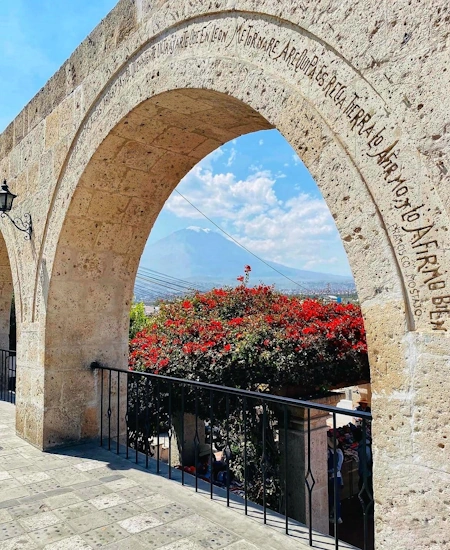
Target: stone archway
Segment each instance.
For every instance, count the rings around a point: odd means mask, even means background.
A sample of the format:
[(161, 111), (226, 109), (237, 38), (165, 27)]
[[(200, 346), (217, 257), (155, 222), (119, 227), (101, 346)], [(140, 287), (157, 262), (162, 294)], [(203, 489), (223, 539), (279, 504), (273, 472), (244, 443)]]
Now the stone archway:
[[(154, 220), (168, 194), (189, 168), (220, 143), (258, 128), (275, 127), (286, 137), (313, 175), (329, 205), (345, 245), (358, 287), (368, 335), (374, 394), (377, 543), (381, 549), (411, 545), (444, 548), (449, 535), (444, 513), (450, 484), (448, 433), (450, 414), (435, 403), (436, 394), (443, 403), (450, 389), (447, 382), (449, 297), (447, 292), (448, 194), (443, 184), (446, 174), (445, 51), (441, 26), (445, 6), (437, 7), (438, 15), (401, 3), (378, 18), (379, 8), (359, 1), (350, 7), (333, 2), (326, 8), (308, 2), (295, 7), (288, 2), (236, 0), (230, 9), (228, 3), (130, 2), (123, 0), (0, 138), (0, 169), (26, 198), (19, 208), (31, 210), (35, 231), (31, 246), (17, 245), (21, 279), (22, 327), (27, 329), (27, 375), (19, 384), (18, 432), (41, 448), (97, 434), (97, 400), (95, 380), (87, 367), (93, 359), (123, 367), (126, 353), (126, 315), (138, 259)], [(440, 79), (440, 89), (433, 92), (430, 73)]]
[[(45, 384), (51, 383), (56, 388), (48, 393), (47, 413), (68, 424), (49, 431), (44, 442), (45, 447), (60, 443), (61, 433), (70, 441), (96, 434), (98, 429), (87, 403), (92, 403), (92, 411), (96, 410), (97, 396), (91, 382), (92, 375), (84, 369), (93, 359), (125, 369), (127, 352), (128, 319), (135, 275), (141, 254), (151, 228), (165, 201), (182, 177), (202, 158), (226, 141), (252, 131), (273, 126), (248, 105), (222, 93), (190, 88), (164, 92), (142, 102), (115, 125), (93, 153), (78, 182), (70, 191), (73, 195), (62, 227), (52, 269), (46, 304), (46, 353)], [(348, 251), (352, 256), (361, 297), (385, 299), (380, 286), (401, 288), (392, 269), (384, 273), (363, 271), (359, 273), (357, 260), (367, 247), (379, 247), (382, 224), (363, 182), (345, 154), (320, 125), (313, 113), (305, 112), (308, 107), (304, 100), (290, 97), (287, 110), (295, 109), (298, 114), (292, 129), (292, 120), (285, 121), (286, 134), (294, 137), (305, 161), (318, 181), (323, 182), (328, 200), (338, 224), (345, 233)], [(364, 212), (358, 210), (356, 201), (347, 195), (346, 184), (351, 179), (358, 187), (357, 198), (366, 193)], [(391, 305), (393, 314), (397, 310), (396, 322), (404, 327), (403, 312), (398, 304)], [(94, 128), (86, 143), (93, 144), (98, 129)], [(80, 385), (80, 376), (86, 377), (86, 383)], [(344, 177), (336, 177), (339, 170)], [(56, 420), (48, 424), (54, 428)]]

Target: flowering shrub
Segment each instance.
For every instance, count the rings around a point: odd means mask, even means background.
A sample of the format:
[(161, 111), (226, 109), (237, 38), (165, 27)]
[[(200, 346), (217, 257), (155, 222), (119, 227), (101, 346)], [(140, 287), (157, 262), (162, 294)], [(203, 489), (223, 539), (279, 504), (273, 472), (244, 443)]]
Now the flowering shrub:
[[(299, 396), (306, 397), (323, 392), (331, 388), (370, 380), (364, 329), (360, 308), (353, 305), (328, 304), (315, 300), (283, 295), (265, 284), (250, 289), (247, 285), (251, 268), (245, 265), (244, 275), (238, 277), (239, 285), (235, 288), (220, 288), (163, 303), (156, 315), (152, 316), (147, 326), (130, 341), (129, 367), (133, 370), (148, 371), (185, 379), (191, 379), (244, 389), (276, 391), (281, 388), (296, 385)], [(255, 502), (264, 502), (275, 511), (282, 511), (283, 493), (280, 470), (281, 454), (275, 427), (282, 425), (283, 412), (275, 405), (268, 407), (266, 422), (257, 400), (249, 400), (244, 414), (241, 401), (214, 394), (214, 425), (218, 438), (228, 442), (231, 453), (230, 466), (238, 481), (247, 480), (247, 497)], [(145, 448), (146, 436), (138, 426), (145, 426), (148, 410), (140, 403), (133, 401), (136, 396), (145, 394), (153, 404), (150, 410), (157, 410), (160, 423), (163, 417), (168, 426), (167, 408), (160, 405), (170, 397), (165, 384), (147, 386), (142, 382), (142, 388), (131, 388), (130, 438), (141, 450)], [(179, 395), (179, 388), (175, 386), (170, 389), (173, 414), (177, 417), (182, 400), (184, 412), (195, 413), (204, 420), (211, 419), (210, 394), (185, 389), (184, 398)], [(262, 433), (264, 429), (266, 445), (263, 458)], [(177, 441), (183, 441), (182, 433), (177, 433)], [(242, 431), (244, 424), (248, 427), (245, 436)], [(138, 425), (133, 427), (134, 418), (138, 418)], [(244, 439), (247, 453), (243, 456)]]
[(220, 288), (163, 303), (158, 313), (152, 317), (148, 327), (141, 331), (130, 341), (129, 369), (149, 371), (166, 375), (247, 389), (260, 390), (262, 386), (272, 391), (288, 385), (300, 386), (303, 397), (325, 391), (330, 388), (370, 380), (363, 320), (358, 306), (330, 303), (284, 295), (265, 285), (249, 288), (247, 284), (251, 267), (246, 265), (244, 276), (238, 278), (241, 284), (235, 288)]

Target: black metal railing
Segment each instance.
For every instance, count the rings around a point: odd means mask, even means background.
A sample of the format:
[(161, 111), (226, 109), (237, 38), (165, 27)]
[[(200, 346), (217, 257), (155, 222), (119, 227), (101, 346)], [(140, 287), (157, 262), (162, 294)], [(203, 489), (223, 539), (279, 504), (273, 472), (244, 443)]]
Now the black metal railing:
[[(286, 534), (291, 534), (294, 525), (307, 525), (307, 541), (312, 547), (318, 532), (333, 535), (335, 549), (341, 548), (344, 540), (364, 550), (373, 549), (373, 507), (371, 432), (371, 413), (341, 409), (330, 405), (147, 373), (117, 370), (94, 363), (90, 366), (98, 373), (100, 390), (100, 444), (132, 458), (159, 473), (163, 470), (172, 479), (175, 466), (183, 484), (191, 480), (197, 492), (202, 480), (209, 481), (210, 499), (221, 493), (228, 507), (231, 501), (241, 503), (245, 514), (256, 507), (264, 523), (275, 516), (282, 519)], [(357, 462), (359, 483), (347, 516), (340, 510), (345, 508), (340, 498), (343, 477), (342, 460)], [(329, 507), (325, 519), (322, 499), (328, 494)], [(348, 424), (339, 427), (343, 417), (348, 417)], [(214, 486), (223, 488), (220, 493)]]
[(16, 351), (0, 349), (0, 400), (15, 403), (16, 385)]

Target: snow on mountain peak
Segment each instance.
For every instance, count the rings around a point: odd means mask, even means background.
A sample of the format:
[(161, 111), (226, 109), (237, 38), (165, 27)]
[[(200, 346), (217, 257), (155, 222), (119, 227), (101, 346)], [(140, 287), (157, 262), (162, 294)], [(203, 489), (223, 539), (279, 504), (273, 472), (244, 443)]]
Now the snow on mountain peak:
[(212, 231), (208, 228), (203, 228), (196, 226), (190, 226), (185, 229), (189, 230), (194, 231), (198, 233), (202, 232), (209, 233)]

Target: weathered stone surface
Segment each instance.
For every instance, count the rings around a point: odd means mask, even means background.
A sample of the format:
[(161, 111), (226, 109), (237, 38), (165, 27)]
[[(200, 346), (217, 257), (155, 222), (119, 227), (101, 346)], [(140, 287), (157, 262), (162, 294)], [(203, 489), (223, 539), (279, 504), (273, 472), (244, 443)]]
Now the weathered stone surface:
[[(362, 0), (352, 3), (275, 0), (121, 1), (90, 35), (0, 137), (0, 180), (7, 178), (17, 196), (16, 214), (31, 213), (34, 225), (33, 241), (25, 242), (6, 220), (0, 220), (4, 241), (0, 242), (0, 343), (5, 342), (7, 304), (14, 286), (18, 319), (18, 359), (17, 432), (40, 448), (96, 434), (98, 427), (98, 380), (86, 369), (94, 359), (125, 369), (127, 350), (127, 322), (135, 272), (146, 240), (160, 209), (178, 182), (200, 159), (226, 141), (252, 131), (274, 127), (280, 130), (311, 171), (331, 210), (349, 256), (362, 305), (368, 338), (373, 388), (377, 548), (435, 548), (444, 548), (450, 533), (438, 503), (450, 471), (446, 402), (450, 389), (448, 378), (450, 294), (448, 290), (450, 266), (448, 170), (450, 166), (447, 98), (449, 94), (448, 5), (442, 0), (434, 0), (432, 8), (403, 0), (384, 6)], [(411, 517), (425, 509), (433, 521), (422, 515), (410, 521), (392, 509), (393, 495), (406, 495), (426, 470), (434, 481), (419, 497), (407, 497)]]

